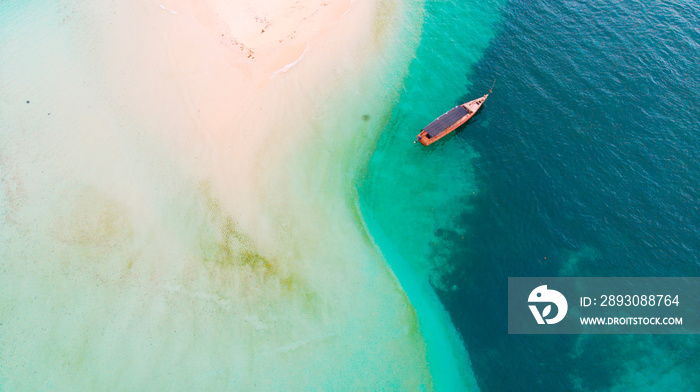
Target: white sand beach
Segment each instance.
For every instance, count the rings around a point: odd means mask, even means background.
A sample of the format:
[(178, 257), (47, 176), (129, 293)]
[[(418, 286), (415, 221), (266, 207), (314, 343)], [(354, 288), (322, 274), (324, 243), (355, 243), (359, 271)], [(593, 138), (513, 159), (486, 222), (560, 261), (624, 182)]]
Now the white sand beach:
[(367, 160), (417, 44), (421, 19), (401, 1), (215, 0), (200, 2), (164, 0), (114, 3), (3, 4), (0, 81), (0, 383), (8, 390), (432, 390), (434, 384), (415, 310), (364, 229), (353, 182)]

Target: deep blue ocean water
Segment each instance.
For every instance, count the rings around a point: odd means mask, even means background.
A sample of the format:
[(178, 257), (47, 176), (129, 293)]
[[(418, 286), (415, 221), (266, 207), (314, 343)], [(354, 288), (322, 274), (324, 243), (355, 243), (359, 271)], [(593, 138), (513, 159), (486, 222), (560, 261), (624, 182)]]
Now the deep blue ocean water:
[[(392, 111), (392, 123), (384, 132), (360, 187), (363, 207), (404, 252), (405, 261), (424, 268), (466, 344), (479, 385), (482, 391), (671, 391), (700, 391), (700, 335), (631, 335), (531, 336), (507, 334), (507, 276), (700, 276), (700, 12), (698, 1), (532, 1), (466, 3), (428, 0), (422, 40), (401, 97)], [(452, 106), (485, 94), (495, 78), (496, 85), (482, 112), (460, 131), (428, 148), (410, 144), (420, 128)]]

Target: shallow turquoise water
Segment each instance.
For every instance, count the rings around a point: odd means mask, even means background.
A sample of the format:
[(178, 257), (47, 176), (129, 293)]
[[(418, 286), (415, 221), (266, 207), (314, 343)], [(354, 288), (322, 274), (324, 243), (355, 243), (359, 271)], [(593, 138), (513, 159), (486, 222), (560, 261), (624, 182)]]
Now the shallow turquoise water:
[[(431, 244), (437, 241), (436, 231), (469, 206), (459, 201), (477, 192), (473, 162), (479, 155), (468, 143), (449, 143), (455, 135), (450, 135), (447, 142), (435, 144), (426, 149), (414, 143), (417, 131), (450, 108), (472, 96), (480, 96), (487, 93), (493, 80), (474, 82), (473, 70), (498, 30), (502, 1), (480, 2), (466, 5), (456, 2), (427, 2), (420, 46), (409, 70), (409, 75), (399, 102), (393, 110), (390, 124), (385, 130), (372, 157), (368, 172), (360, 184), (364, 213), (374, 219), (386, 234), (398, 247), (403, 257), (424, 277), (437, 270), (426, 258), (432, 250)], [(439, 276), (433, 274), (434, 284), (439, 284)]]
[[(393, 122), (384, 132), (360, 188), (365, 214), (373, 217), (403, 254), (393, 262), (411, 264), (435, 288), (463, 338), (482, 391), (609, 391), (698, 390), (700, 339), (696, 336), (507, 336), (505, 291), (508, 276), (700, 276), (700, 177), (699, 113), (696, 106), (700, 99), (700, 30), (700, 4), (693, 2), (523, 2), (463, 4), (428, 0), (423, 38), (402, 96), (393, 111)], [(479, 117), (454, 135), (426, 149), (410, 144), (420, 128), (451, 107), (485, 93), (496, 78), (496, 86)]]

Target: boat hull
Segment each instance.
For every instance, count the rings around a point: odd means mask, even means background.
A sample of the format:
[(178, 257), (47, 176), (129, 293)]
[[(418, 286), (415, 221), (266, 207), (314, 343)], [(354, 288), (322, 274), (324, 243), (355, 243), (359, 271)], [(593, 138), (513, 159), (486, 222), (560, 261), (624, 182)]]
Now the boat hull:
[[(481, 107), (488, 96), (488, 93), (486, 95), (458, 106), (449, 111), (424, 128), (417, 136), (417, 141), (426, 146), (427, 146), (439, 140), (461, 126), (474, 116)], [(449, 123), (445, 124), (444, 121), (445, 116), (449, 116), (453, 111), (463, 108), (462, 112), (466, 112), (464, 115), (455, 119), (450, 119)]]

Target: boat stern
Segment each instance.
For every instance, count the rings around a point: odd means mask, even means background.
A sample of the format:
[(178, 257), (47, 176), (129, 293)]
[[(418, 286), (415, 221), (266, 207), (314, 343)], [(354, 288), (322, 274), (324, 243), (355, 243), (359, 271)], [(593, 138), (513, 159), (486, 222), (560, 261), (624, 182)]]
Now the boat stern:
[(417, 141), (420, 142), (422, 145), (427, 146), (433, 142), (428, 136), (426, 131), (422, 131), (418, 134), (416, 142)]

